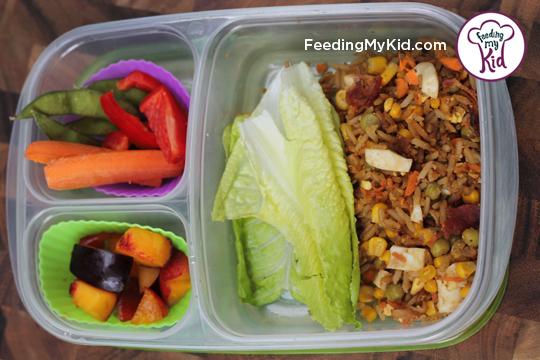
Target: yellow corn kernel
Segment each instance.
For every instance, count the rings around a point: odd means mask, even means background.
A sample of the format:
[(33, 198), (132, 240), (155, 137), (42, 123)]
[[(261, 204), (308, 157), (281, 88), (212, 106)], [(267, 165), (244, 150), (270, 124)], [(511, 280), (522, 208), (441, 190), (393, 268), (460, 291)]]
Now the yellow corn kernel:
[(426, 282), (432, 279), (436, 276), (436, 270), (434, 266), (432, 265), (426, 265), (421, 271), (419, 277), (422, 281)]
[(389, 112), (389, 114), (393, 119), (397, 119), (400, 117), (401, 113), (401, 108), (398, 103), (394, 103), (391, 108)]
[(383, 261), (387, 264), (389, 263), (391, 254), (389, 250), (386, 250), (380, 258)]
[(465, 298), (468, 294), (470, 290), (470, 286), (466, 285), (468, 286), (466, 286), (461, 289), (460, 290), (460, 296), (463, 298)]
[(387, 205), (383, 203), (377, 203), (372, 207), (371, 214), (371, 220), (372, 222), (377, 224), (380, 223), (381, 220), (380, 215), (380, 211), (387, 209)]
[(390, 97), (384, 101), (384, 103), (383, 107), (385, 112), (389, 112), (392, 107), (392, 106), (394, 103), (394, 99)]
[(418, 231), (417, 232), (417, 236), (422, 240), (425, 245), (431, 244), (432, 245), (436, 240), (436, 235), (435, 231), (429, 228), (424, 228)]
[(435, 98), (430, 100), (430, 104), (431, 108), (436, 109), (438, 109), (440, 105), (440, 100), (439, 98)]
[(461, 278), (466, 279), (475, 272), (476, 268), (476, 264), (474, 262), (470, 261), (465, 261), (467, 262), (460, 262), (456, 263), (456, 274)]
[(397, 232), (391, 229), (385, 229), (385, 232), (388, 237), (388, 238), (392, 239), (396, 237), (398, 234)]
[(424, 281), (419, 277), (418, 277), (413, 280), (412, 285), (410, 291), (411, 295), (414, 295), (424, 288), (425, 281)]
[(361, 286), (360, 288), (358, 300), (362, 303), (368, 303), (374, 300), (374, 291), (373, 287), (367, 286)]
[(412, 133), (407, 129), (403, 128), (398, 131), (398, 134), (404, 138), (411, 140), (413, 137)]
[(368, 250), (367, 252), (369, 256), (373, 256), (378, 257), (382, 256), (385, 251), (387, 247), (387, 242), (384, 238), (378, 237), (373, 237), (368, 240)]
[(373, 307), (369, 306), (366, 306), (361, 309), (361, 315), (365, 320), (369, 322), (373, 322), (377, 317), (377, 313), (375, 309)]
[(463, 195), (462, 198), (465, 203), (474, 204), (480, 203), (479, 202), (479, 193), (477, 190), (473, 190), (470, 194), (466, 195)]
[(435, 279), (430, 279), (424, 286), (424, 290), (425, 290), (430, 293), (436, 293), (438, 290), (437, 284)]
[(436, 310), (434, 302), (430, 300), (430, 301), (427, 302), (426, 315), (431, 316), (433, 316), (437, 314), (437, 310)]
[(387, 67), (387, 59), (383, 56), (376, 56), (368, 58), (367, 63), (367, 70), (369, 74), (380, 74), (384, 72), (386, 67)]
[(434, 260), (434, 266), (439, 269), (440, 268), (445, 268), (449, 266), (450, 260), (450, 256), (448, 255), (441, 255), (443, 256), (436, 257)]
[(389, 63), (381, 74), (382, 84), (383, 86), (390, 82), (392, 79), (396, 74), (398, 70), (398, 65), (394, 63)]
[(363, 253), (367, 254), (368, 252), (369, 241), (364, 241), (361, 245), (361, 249)]
[(375, 299), (379, 300), (383, 298), (384, 298), (385, 292), (385, 291), (379, 288), (376, 288), (374, 291), (373, 295)]
[(368, 191), (372, 189), (372, 184), (371, 182), (366, 180), (362, 180), (360, 186), (361, 184), (361, 188)]
[(335, 96), (335, 102), (337, 107), (342, 110), (347, 110), (349, 105), (348, 104), (346, 100), (346, 91), (342, 89), (338, 91)]

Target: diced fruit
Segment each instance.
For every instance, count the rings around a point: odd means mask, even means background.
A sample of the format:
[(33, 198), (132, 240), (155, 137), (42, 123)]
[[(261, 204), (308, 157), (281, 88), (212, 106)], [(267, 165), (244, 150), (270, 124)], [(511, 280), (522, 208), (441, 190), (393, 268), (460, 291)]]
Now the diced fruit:
[(79, 244), (82, 246), (97, 248), (102, 249), (106, 248), (106, 243), (108, 240), (119, 236), (119, 234), (115, 233), (102, 232), (100, 233), (92, 234), (85, 236), (79, 240)]
[(142, 297), (139, 292), (136, 280), (132, 278), (129, 281), (124, 290), (120, 295), (118, 301), (118, 318), (122, 321), (128, 321), (132, 319), (138, 307), (140, 301)]
[(113, 293), (94, 287), (81, 280), (75, 280), (71, 285), (69, 290), (73, 303), (94, 318), (101, 321), (106, 321), (114, 309), (117, 299), (117, 295)]
[(188, 259), (185, 254), (175, 249), (166, 265), (161, 269), (159, 279), (160, 291), (163, 297), (169, 306), (173, 305), (181, 299), (191, 288)]
[(141, 228), (134, 227), (127, 230), (118, 242), (116, 246), (116, 252), (133, 257), (136, 262), (142, 265), (153, 267), (163, 267), (170, 258), (172, 246), (170, 240), (160, 234)]
[(102, 146), (109, 149), (117, 151), (124, 151), (129, 149), (129, 141), (128, 136), (120, 131), (114, 131), (106, 136), (105, 140), (103, 141)]
[(164, 318), (168, 313), (168, 308), (158, 295), (153, 291), (147, 288), (146, 288), (140, 301), (133, 317), (131, 320), (133, 324), (148, 324), (156, 322)]
[(75, 244), (71, 255), (70, 270), (75, 276), (91, 285), (107, 291), (118, 293), (122, 291), (127, 281), (134, 260), (128, 256), (113, 253), (106, 250), (83, 246)]
[(387, 266), (388, 269), (392, 269), (408, 271), (416, 271), (420, 270), (424, 267), (425, 259), (425, 248), (410, 248), (393, 245), (390, 249), (390, 260)]
[(409, 172), (412, 165), (412, 159), (405, 158), (390, 150), (386, 149), (371, 149), (367, 148), (369, 149), (365, 149), (365, 160), (369, 165), (378, 169), (389, 171), (404, 172)]
[(160, 273), (160, 268), (150, 267), (140, 265), (138, 268), (139, 292), (143, 292), (145, 288), (150, 288), (157, 279)]

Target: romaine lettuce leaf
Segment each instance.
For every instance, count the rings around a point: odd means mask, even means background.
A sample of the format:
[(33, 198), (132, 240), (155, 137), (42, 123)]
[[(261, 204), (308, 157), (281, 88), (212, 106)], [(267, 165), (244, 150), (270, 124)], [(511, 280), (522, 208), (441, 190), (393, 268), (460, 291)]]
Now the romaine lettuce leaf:
[[(247, 219), (247, 223), (235, 223), (239, 261), (240, 290), (249, 288), (246, 284), (264, 288), (259, 299), (273, 299), (276, 293), (282, 291), (284, 282), (279, 280), (281, 276), (288, 276), (277, 264), (286, 257), (287, 249), (279, 246), (263, 253), (260, 246), (255, 245), (256, 253), (245, 252), (245, 239), (254, 244), (263, 242), (268, 235), (259, 225), (280, 233), (292, 247), (292, 266), (288, 279), (289, 290), (295, 298), (308, 306), (312, 318), (329, 330), (337, 329), (346, 323), (355, 323), (355, 309), (359, 283), (359, 273), (352, 186), (348, 175), (340, 136), (337, 127), (337, 115), (307, 65), (302, 63), (288, 68), (282, 69), (251, 116), (241, 121), (237, 121), (224, 134), (229, 156), (216, 196), (212, 215), (215, 220), (234, 219)], [(253, 281), (255, 267), (260, 274), (273, 274), (272, 278), (263, 285), (260, 281)], [(244, 295), (253, 300), (253, 286), (250, 294)], [(254, 265), (254, 261), (270, 263)], [(252, 224), (255, 218), (260, 222)]]

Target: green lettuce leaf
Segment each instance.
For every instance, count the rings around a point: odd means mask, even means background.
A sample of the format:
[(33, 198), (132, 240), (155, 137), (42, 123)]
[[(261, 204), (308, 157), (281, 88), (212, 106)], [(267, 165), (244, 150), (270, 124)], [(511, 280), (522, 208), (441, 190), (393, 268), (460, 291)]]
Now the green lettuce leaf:
[[(243, 296), (253, 299), (256, 288), (264, 288), (258, 300), (268, 301), (282, 291), (285, 283), (294, 297), (308, 306), (312, 318), (329, 330), (335, 330), (347, 323), (356, 324), (355, 309), (359, 286), (358, 245), (355, 224), (352, 186), (348, 175), (335, 111), (325, 97), (317, 81), (306, 64), (302, 63), (281, 70), (251, 116), (235, 123), (223, 134), (229, 156), (216, 196), (212, 215), (214, 220), (234, 220), (247, 219), (247, 222), (235, 223), (240, 267), (245, 268), (239, 278), (241, 292), (251, 287)], [(259, 244), (264, 243), (271, 231), (281, 234), (292, 247), (291, 270), (286, 272), (286, 258), (287, 248), (276, 244), (274, 249), (264, 251)], [(266, 279), (272, 273), (270, 280), (263, 284), (254, 278), (255, 270)], [(248, 242), (254, 244), (255, 252), (247, 252), (245, 246)], [(251, 224), (256, 218), (259, 222)]]

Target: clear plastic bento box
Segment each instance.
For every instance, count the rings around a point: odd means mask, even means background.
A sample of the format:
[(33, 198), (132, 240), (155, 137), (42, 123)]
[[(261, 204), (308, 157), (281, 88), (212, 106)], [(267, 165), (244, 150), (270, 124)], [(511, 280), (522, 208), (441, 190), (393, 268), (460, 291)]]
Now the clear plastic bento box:
[[(476, 332), (494, 313), (502, 297), (515, 222), (518, 185), (518, 166), (516, 136), (511, 105), (505, 82), (477, 82), (483, 177), (478, 268), (470, 294), (453, 314), (435, 323), (418, 323), (405, 327), (391, 320), (365, 324), (361, 330), (349, 328), (329, 333), (311, 320), (304, 306), (286, 299), (259, 309), (242, 303), (237, 295), (235, 270), (236, 262), (231, 224), (213, 222), (210, 215), (213, 199), (225, 163), (221, 140), (223, 129), (237, 113), (251, 111), (261, 97), (261, 91), (285, 61), (346, 62), (353, 58), (353, 53), (304, 51), (304, 39), (308, 36), (320, 40), (378, 38), (412, 38), (431, 36), (453, 43), (464, 19), (441, 8), (415, 3), (387, 3), (259, 8), (168, 15), (85, 26), (65, 34), (49, 45), (34, 65), (22, 90), (18, 110), (45, 91), (68, 88), (81, 83), (97, 70), (119, 60), (134, 58), (150, 60), (172, 72), (191, 92), (186, 169), (182, 180), (171, 193), (159, 198), (130, 198), (110, 197), (92, 190), (59, 192), (48, 189), (38, 166), (24, 159), (24, 149), (30, 142), (43, 136), (33, 122), (14, 122), (9, 154), (7, 187), (7, 208), (10, 255), (17, 288), (25, 307), (38, 324), (55, 336), (67, 341), (81, 344), (208, 352), (340, 352), (430, 348), (446, 346), (459, 342)], [(191, 304), (184, 318), (172, 327), (158, 329), (109, 329), (72, 322), (55, 314), (44, 301), (37, 274), (38, 246), (42, 233), (53, 224), (73, 219), (116, 220), (159, 227), (185, 237), (188, 243), (192, 289)]]

